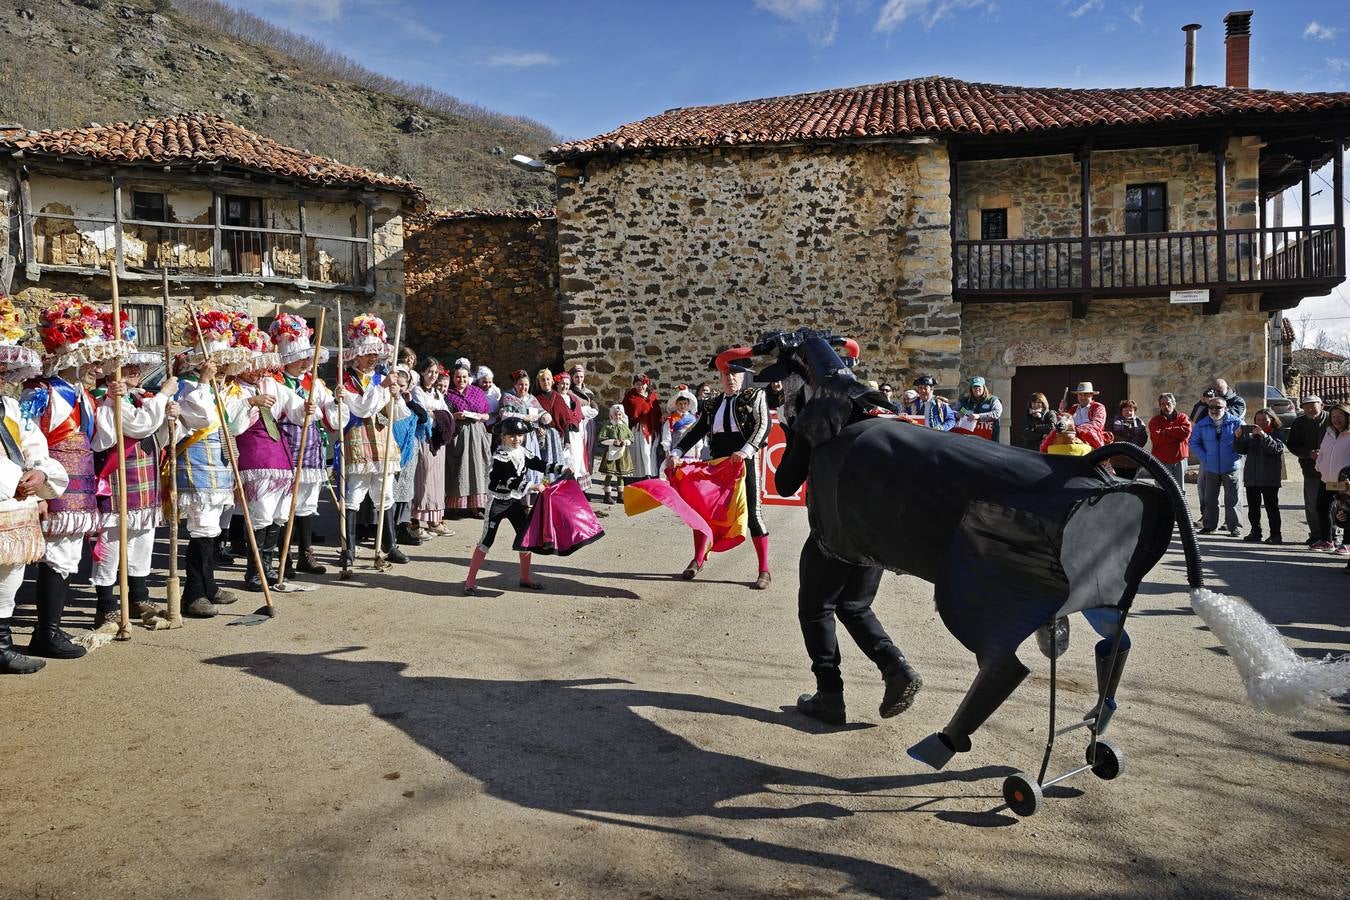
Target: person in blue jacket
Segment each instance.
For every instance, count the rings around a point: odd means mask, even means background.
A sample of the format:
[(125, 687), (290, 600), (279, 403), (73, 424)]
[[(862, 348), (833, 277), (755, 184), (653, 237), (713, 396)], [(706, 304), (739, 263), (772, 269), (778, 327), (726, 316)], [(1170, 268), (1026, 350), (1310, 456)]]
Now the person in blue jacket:
[(917, 399), (904, 403), (903, 412), (908, 415), (922, 416), (926, 426), (937, 430), (948, 431), (955, 427), (956, 421), (955, 411), (945, 399), (935, 395), (936, 380), (928, 375), (921, 375), (914, 382), (914, 388), (917, 394)]
[(1214, 533), (1218, 528), (1218, 500), (1221, 487), (1224, 495), (1224, 526), (1233, 537), (1240, 533), (1240, 519), (1238, 509), (1238, 470), (1241, 456), (1234, 447), (1234, 440), (1242, 424), (1240, 417), (1230, 414), (1227, 401), (1218, 395), (1207, 398), (1207, 414), (1196, 420), (1189, 443), (1191, 454), (1200, 461), (1199, 489), (1201, 509), (1201, 534)]

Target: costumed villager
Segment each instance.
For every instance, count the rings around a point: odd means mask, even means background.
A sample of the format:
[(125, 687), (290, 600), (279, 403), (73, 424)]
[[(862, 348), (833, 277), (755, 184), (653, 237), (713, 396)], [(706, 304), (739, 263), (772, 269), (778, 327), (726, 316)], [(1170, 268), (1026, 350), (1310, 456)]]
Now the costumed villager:
[[(541, 486), (526, 479), (526, 471), (534, 471), (546, 475), (567, 476), (571, 471), (565, 466), (545, 463), (542, 459), (527, 452), (522, 445), (529, 430), (529, 424), (521, 418), (506, 418), (501, 425), (501, 445), (492, 456), (488, 488), (492, 500), (484, 518), (480, 540), (472, 555), (464, 588), (465, 595), (475, 595), (477, 574), (495, 539), (498, 528), (503, 518), (510, 521), (519, 540), (525, 533), (529, 520), (529, 511), (523, 500), (527, 492), (538, 490)], [(519, 554), (519, 587), (537, 590), (543, 587), (530, 576), (531, 554), (523, 551)]]
[[(218, 606), (238, 601), (232, 591), (220, 588), (214, 578), (216, 541), (221, 535), (222, 521), (235, 505), (235, 480), (226, 456), (224, 441), (230, 439), (221, 425), (211, 382), (221, 368), (236, 365), (247, 360), (250, 352), (234, 345), (233, 315), (217, 310), (197, 311), (188, 324), (182, 341), (189, 349), (177, 358), (179, 382), (175, 398), (181, 410), (175, 440), (177, 482), (180, 513), (186, 520), (189, 540), (186, 551), (183, 615), (200, 618), (215, 616)], [(199, 336), (205, 347), (205, 357), (198, 347)]]
[(553, 416), (551, 412), (554, 374), (549, 367), (543, 367), (535, 372), (535, 387), (532, 393), (535, 403), (543, 414), (538, 420), (539, 428), (537, 434), (540, 458), (547, 464), (565, 465), (568, 450), (564, 436), (566, 431), (555, 426)]
[[(678, 446), (686, 432), (695, 425), (697, 418), (695, 411), (698, 407), (698, 401), (685, 385), (681, 384), (676, 386), (676, 393), (671, 402), (672, 411), (664, 417), (660, 438), (660, 445), (667, 457), (671, 456), (673, 449)], [(706, 459), (707, 443), (705, 438), (693, 446), (683, 455), (693, 459)]]
[(935, 394), (936, 381), (932, 376), (922, 375), (914, 380), (915, 399), (904, 402), (902, 413), (907, 416), (915, 417), (918, 422), (936, 430), (949, 431), (956, 426), (956, 418), (955, 413), (949, 403), (943, 398)]
[(453, 441), (455, 422), (449, 411), (442, 393), (436, 386), (442, 371), (440, 364), (435, 358), (428, 358), (424, 363), (420, 382), (413, 387), (412, 394), (414, 401), (429, 413), (431, 420), (431, 437), (419, 444), (417, 470), (414, 488), (413, 519), (420, 536), (434, 535), (443, 536), (454, 534), (444, 523), (446, 489), (447, 448)]
[(129, 348), (121, 339), (105, 340), (98, 307), (87, 301), (69, 297), (50, 305), (40, 316), (39, 329), (47, 355), (44, 361), (45, 380), (29, 384), (20, 403), (26, 417), (35, 421), (46, 439), (50, 456), (70, 476), (66, 489), (59, 497), (49, 500), (44, 525), (46, 544), (43, 563), (38, 567), (36, 597), (38, 620), (29, 648), (29, 655), (56, 658), (79, 658), (86, 650), (72, 641), (61, 628), (70, 577), (79, 569), (86, 536), (97, 533), (101, 522), (96, 497), (96, 475), (91, 443), (95, 428), (95, 402), (83, 382), (83, 376), (100, 376), (105, 365), (128, 353)]
[(541, 390), (538, 398), (540, 405), (550, 416), (549, 426), (557, 431), (563, 452), (562, 464), (575, 472), (578, 484), (583, 490), (589, 487), (589, 475), (584, 473), (584, 435), (582, 431), (585, 422), (583, 405), (570, 391), (570, 376), (564, 371), (552, 376), (551, 390)]
[(633, 466), (630, 479), (641, 480), (658, 476), (660, 472), (657, 456), (660, 436), (662, 415), (661, 401), (651, 384), (650, 378), (645, 373), (634, 376), (633, 386), (627, 391), (622, 401), (633, 435), (633, 441), (629, 449)]
[[(766, 442), (771, 422), (764, 391), (754, 387), (744, 388), (745, 369), (738, 359), (723, 353), (713, 359), (721, 380), (722, 394), (704, 403), (694, 424), (688, 428), (671, 453), (672, 464), (680, 465), (687, 454), (693, 457), (700, 442), (706, 439), (712, 459), (734, 456), (745, 462), (743, 477), (749, 529), (758, 560), (758, 576), (751, 586), (759, 590), (767, 589), (770, 584), (768, 531), (762, 517), (756, 465), (757, 455)], [(701, 532), (694, 531), (694, 556), (680, 577), (691, 580), (701, 571), (710, 548), (708, 537)]]
[(492, 370), (484, 365), (479, 365), (473, 373), (472, 381), (483, 392), (487, 402), (489, 416), (486, 423), (490, 432), (495, 426), (498, 419), (498, 408), (503, 392), (495, 383), (495, 376)]
[[(96, 407), (96, 429), (91, 441), (97, 478), (96, 494), (101, 522), (93, 554), (91, 581), (96, 591), (95, 630), (116, 633), (120, 625), (119, 560), (118, 466), (114, 406), (121, 402), (126, 465), (126, 517), (128, 582), (130, 614), (150, 625), (158, 610), (150, 601), (147, 579), (150, 571), (156, 530), (163, 522), (160, 476), (161, 449), (170, 445), (180, 407), (173, 401), (178, 380), (168, 376), (157, 393), (151, 394), (140, 389), (142, 369), (160, 363), (162, 354), (135, 350), (136, 332), (123, 309), (120, 336), (131, 349), (122, 359), (122, 382), (115, 381), (109, 372)], [(105, 338), (113, 340), (119, 331), (113, 327), (111, 309), (101, 311)]]
[[(349, 567), (355, 560), (357, 514), (366, 498), (374, 504), (384, 503), (379, 514), (385, 517), (382, 541), (386, 559), (394, 563), (407, 563), (407, 558), (398, 547), (392, 517), (394, 468), (384, 466), (385, 434), (392, 423), (387, 419), (390, 400), (388, 360), (392, 354), (383, 320), (373, 315), (361, 315), (353, 319), (347, 329), (347, 351), (350, 362), (341, 382), (341, 405), (324, 411), (330, 426), (343, 433), (341, 454), (334, 463), (339, 467), (346, 518), (346, 547), (341, 556), (343, 568)], [(406, 405), (397, 402), (394, 407), (394, 421), (409, 415)], [(346, 422), (336, 422), (338, 408), (346, 415)]]
[(416, 400), (412, 391), (414, 375), (409, 367), (401, 365), (394, 370), (393, 380), (400, 401), (411, 414), (394, 422), (393, 451), (398, 454), (393, 464), (397, 469), (393, 482), (394, 498), (394, 519), (399, 543), (414, 547), (422, 544), (422, 536), (412, 529), (412, 510), (420, 461), (418, 446), (430, 440), (432, 429), (430, 415)]
[(622, 491), (624, 478), (632, 473), (632, 460), (628, 450), (634, 437), (622, 404), (615, 404), (610, 407), (608, 421), (597, 433), (597, 442), (602, 452), (598, 472), (604, 476), (604, 503), (614, 503), (614, 497), (611, 491), (615, 489)]
[[(1236, 661), (1252, 701), (1261, 708), (1293, 711), (1350, 688), (1350, 660), (1314, 663), (1296, 657), (1273, 628), (1250, 607), (1204, 589), (1198, 547), (1181, 491), (1162, 464), (1135, 446), (1108, 447), (1079, 458), (1034, 454), (988, 441), (967, 441), (865, 415), (865, 409), (885, 401), (856, 382), (833, 353), (829, 335), (806, 330), (768, 336), (744, 355), (776, 353), (778, 359), (760, 378), (795, 376), (806, 399), (788, 425), (790, 439), (777, 473), (778, 491), (790, 494), (809, 476), (808, 516), (822, 559), (803, 566), (803, 587), (817, 565), (841, 564), (906, 572), (934, 583), (936, 607), (949, 631), (977, 657), (979, 672), (948, 726), (908, 750), (912, 757), (938, 769), (971, 746), (971, 736), (1003, 703), (1029, 673), (1015, 652), (1032, 633), (1075, 611), (1083, 611), (1102, 638), (1095, 647), (1098, 675), (1098, 704), (1082, 719), (1091, 734), (1087, 759), (1093, 767), (1118, 756), (1099, 736), (1108, 725), (1131, 641), (1123, 626), (1140, 582), (1167, 550), (1174, 523), (1180, 526), (1193, 607)], [(1157, 482), (1118, 480), (1102, 464), (1113, 453), (1129, 453)], [(1030, 793), (1039, 798), (1040, 780), (1019, 773), (1005, 781), (1005, 795), (1016, 812)], [(852, 597), (866, 591), (835, 577), (819, 587)], [(1052, 723), (1044, 763), (1048, 764), (1054, 736)]]
[[(0, 674), (30, 674), (42, 669), (46, 661), (28, 656), (15, 649), (11, 627), (16, 594), (23, 581), (25, 566), (44, 559), (45, 543), (39, 516), (39, 502), (57, 498), (69, 483), (66, 471), (50, 456), (47, 440), (39, 425), (13, 397), (2, 396), (3, 420), (0, 424), (0, 558)], [(41, 373), (41, 362), (36, 352), (17, 343), (26, 334), (10, 299), (0, 293), (0, 388), (9, 383), (18, 384)], [(45, 614), (39, 598), (39, 627), (60, 627), (60, 613), (49, 605)]]
[[(319, 498), (329, 475), (324, 460), (324, 444), (319, 422), (322, 416), (312, 416), (305, 438), (303, 459), (299, 457), (303, 419), (294, 422), (287, 416), (277, 422), (290, 453), (292, 470), (299, 469), (299, 484), (295, 502), (294, 530), (298, 554), (293, 567), (299, 572), (309, 574), (325, 574), (327, 569), (318, 559), (313, 548), (313, 530), (318, 514)], [(328, 360), (327, 348), (313, 346), (311, 342), (314, 332), (303, 317), (288, 312), (277, 316), (269, 328), (269, 335), (275, 345), (282, 367), (275, 375), (276, 380), (299, 398), (311, 402), (315, 409), (333, 408), (333, 395), (322, 379), (310, 377), (315, 353), (321, 364)], [(272, 524), (283, 532), (290, 513), (289, 503), (284, 503)]]
[[(561, 464), (562, 453), (557, 431), (548, 427), (552, 417), (543, 409), (530, 389), (529, 374), (524, 370), (516, 370), (511, 373), (512, 384), (511, 390), (503, 396), (502, 404), (499, 408), (500, 424), (504, 425), (508, 419), (516, 418), (525, 421), (530, 427), (523, 444), (528, 454), (536, 455), (549, 464)], [(530, 469), (525, 475), (530, 484), (540, 483), (543, 474)], [(530, 503), (531, 495), (528, 491), (524, 498), (526, 503)]]
[(583, 362), (577, 361), (567, 368), (571, 378), (571, 392), (583, 403), (585, 420), (583, 429), (585, 453), (584, 452), (585, 470), (589, 474), (592, 462), (597, 452), (598, 431), (603, 424), (600, 404), (595, 392), (588, 387), (585, 382), (587, 371)]
[(491, 454), (491, 438), (487, 428), (487, 421), (490, 415), (487, 397), (480, 388), (470, 383), (467, 367), (456, 366), (451, 375), (451, 385), (445, 396), (446, 403), (455, 421), (455, 433), (448, 457), (446, 508), (481, 515), (488, 505), (488, 471)]

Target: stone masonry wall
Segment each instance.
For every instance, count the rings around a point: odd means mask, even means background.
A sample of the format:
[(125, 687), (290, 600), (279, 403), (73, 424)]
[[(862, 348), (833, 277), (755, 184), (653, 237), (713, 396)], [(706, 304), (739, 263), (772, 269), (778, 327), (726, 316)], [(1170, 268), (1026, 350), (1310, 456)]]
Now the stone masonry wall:
[(557, 221), (550, 215), (441, 215), (420, 219), (409, 228), (407, 276), (407, 310), (411, 345), (424, 355), (432, 353), (448, 365), (455, 357), (466, 356), (476, 365), (483, 362), (493, 369), (498, 385), (505, 385), (510, 370), (517, 368), (535, 369), (541, 365), (558, 366), (562, 361), (562, 327), (557, 268)]
[(710, 357), (721, 348), (757, 339), (766, 330), (806, 326), (828, 328), (857, 337), (862, 347), (861, 377), (890, 378), (930, 371), (945, 383), (955, 380), (962, 344), (960, 307), (951, 301), (948, 166), (945, 144), (917, 143), (771, 148), (730, 148), (587, 162), (584, 172), (562, 171), (558, 220), (565, 356), (588, 360), (604, 399), (618, 399), (638, 371), (654, 375), (664, 394), (677, 382), (711, 380)]

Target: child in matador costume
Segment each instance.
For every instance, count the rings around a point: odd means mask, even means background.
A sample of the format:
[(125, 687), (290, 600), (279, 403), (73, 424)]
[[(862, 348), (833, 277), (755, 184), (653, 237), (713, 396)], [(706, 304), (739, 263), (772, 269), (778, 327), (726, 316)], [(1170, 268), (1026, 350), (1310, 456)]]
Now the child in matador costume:
[[(328, 570), (316, 558), (313, 548), (313, 526), (317, 517), (320, 494), (329, 476), (324, 461), (324, 444), (318, 416), (313, 416), (306, 432), (303, 459), (299, 456), (303, 421), (293, 422), (288, 418), (279, 424), (291, 452), (292, 467), (299, 467), (299, 491), (296, 498), (294, 527), (298, 552), (295, 567), (300, 573), (323, 574)], [(325, 348), (311, 346), (312, 329), (300, 315), (283, 313), (274, 320), (269, 330), (283, 367), (275, 376), (280, 383), (301, 398), (312, 401), (317, 409), (327, 409), (333, 402), (333, 394), (321, 379), (311, 378), (311, 365), (317, 352), (320, 364), (327, 362), (328, 354)], [(286, 503), (274, 524), (284, 528), (290, 509)]]

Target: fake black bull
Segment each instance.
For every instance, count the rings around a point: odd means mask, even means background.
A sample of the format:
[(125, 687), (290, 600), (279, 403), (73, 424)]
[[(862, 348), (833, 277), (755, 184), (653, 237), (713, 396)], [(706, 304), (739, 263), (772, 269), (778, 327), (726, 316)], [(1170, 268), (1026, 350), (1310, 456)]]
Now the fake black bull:
[[(1200, 587), (1199, 561), (1181, 493), (1166, 471), (1136, 448), (1107, 448), (1082, 458), (1051, 456), (869, 415), (868, 410), (892, 407), (884, 397), (859, 384), (832, 347), (845, 342), (827, 333), (806, 331), (767, 336), (744, 356), (777, 352), (778, 360), (759, 375), (760, 380), (800, 379), (801, 389), (791, 403), (787, 448), (775, 479), (780, 493), (791, 495), (809, 475), (808, 510), (811, 527), (826, 553), (853, 565), (876, 566), (919, 577), (934, 584), (936, 606), (946, 627), (976, 658), (980, 669), (948, 726), (910, 749), (913, 757), (938, 769), (971, 746), (971, 735), (1003, 704), (1029, 672), (1015, 652), (1036, 630), (1074, 612), (1098, 610), (1098, 629), (1108, 636), (1098, 643), (1098, 729), (1102, 729), (1130, 647), (1123, 623), (1142, 579), (1166, 552), (1175, 522), (1182, 522), (1192, 587)], [(1104, 467), (1105, 458), (1124, 452), (1134, 457), (1165, 485), (1115, 479)]]

